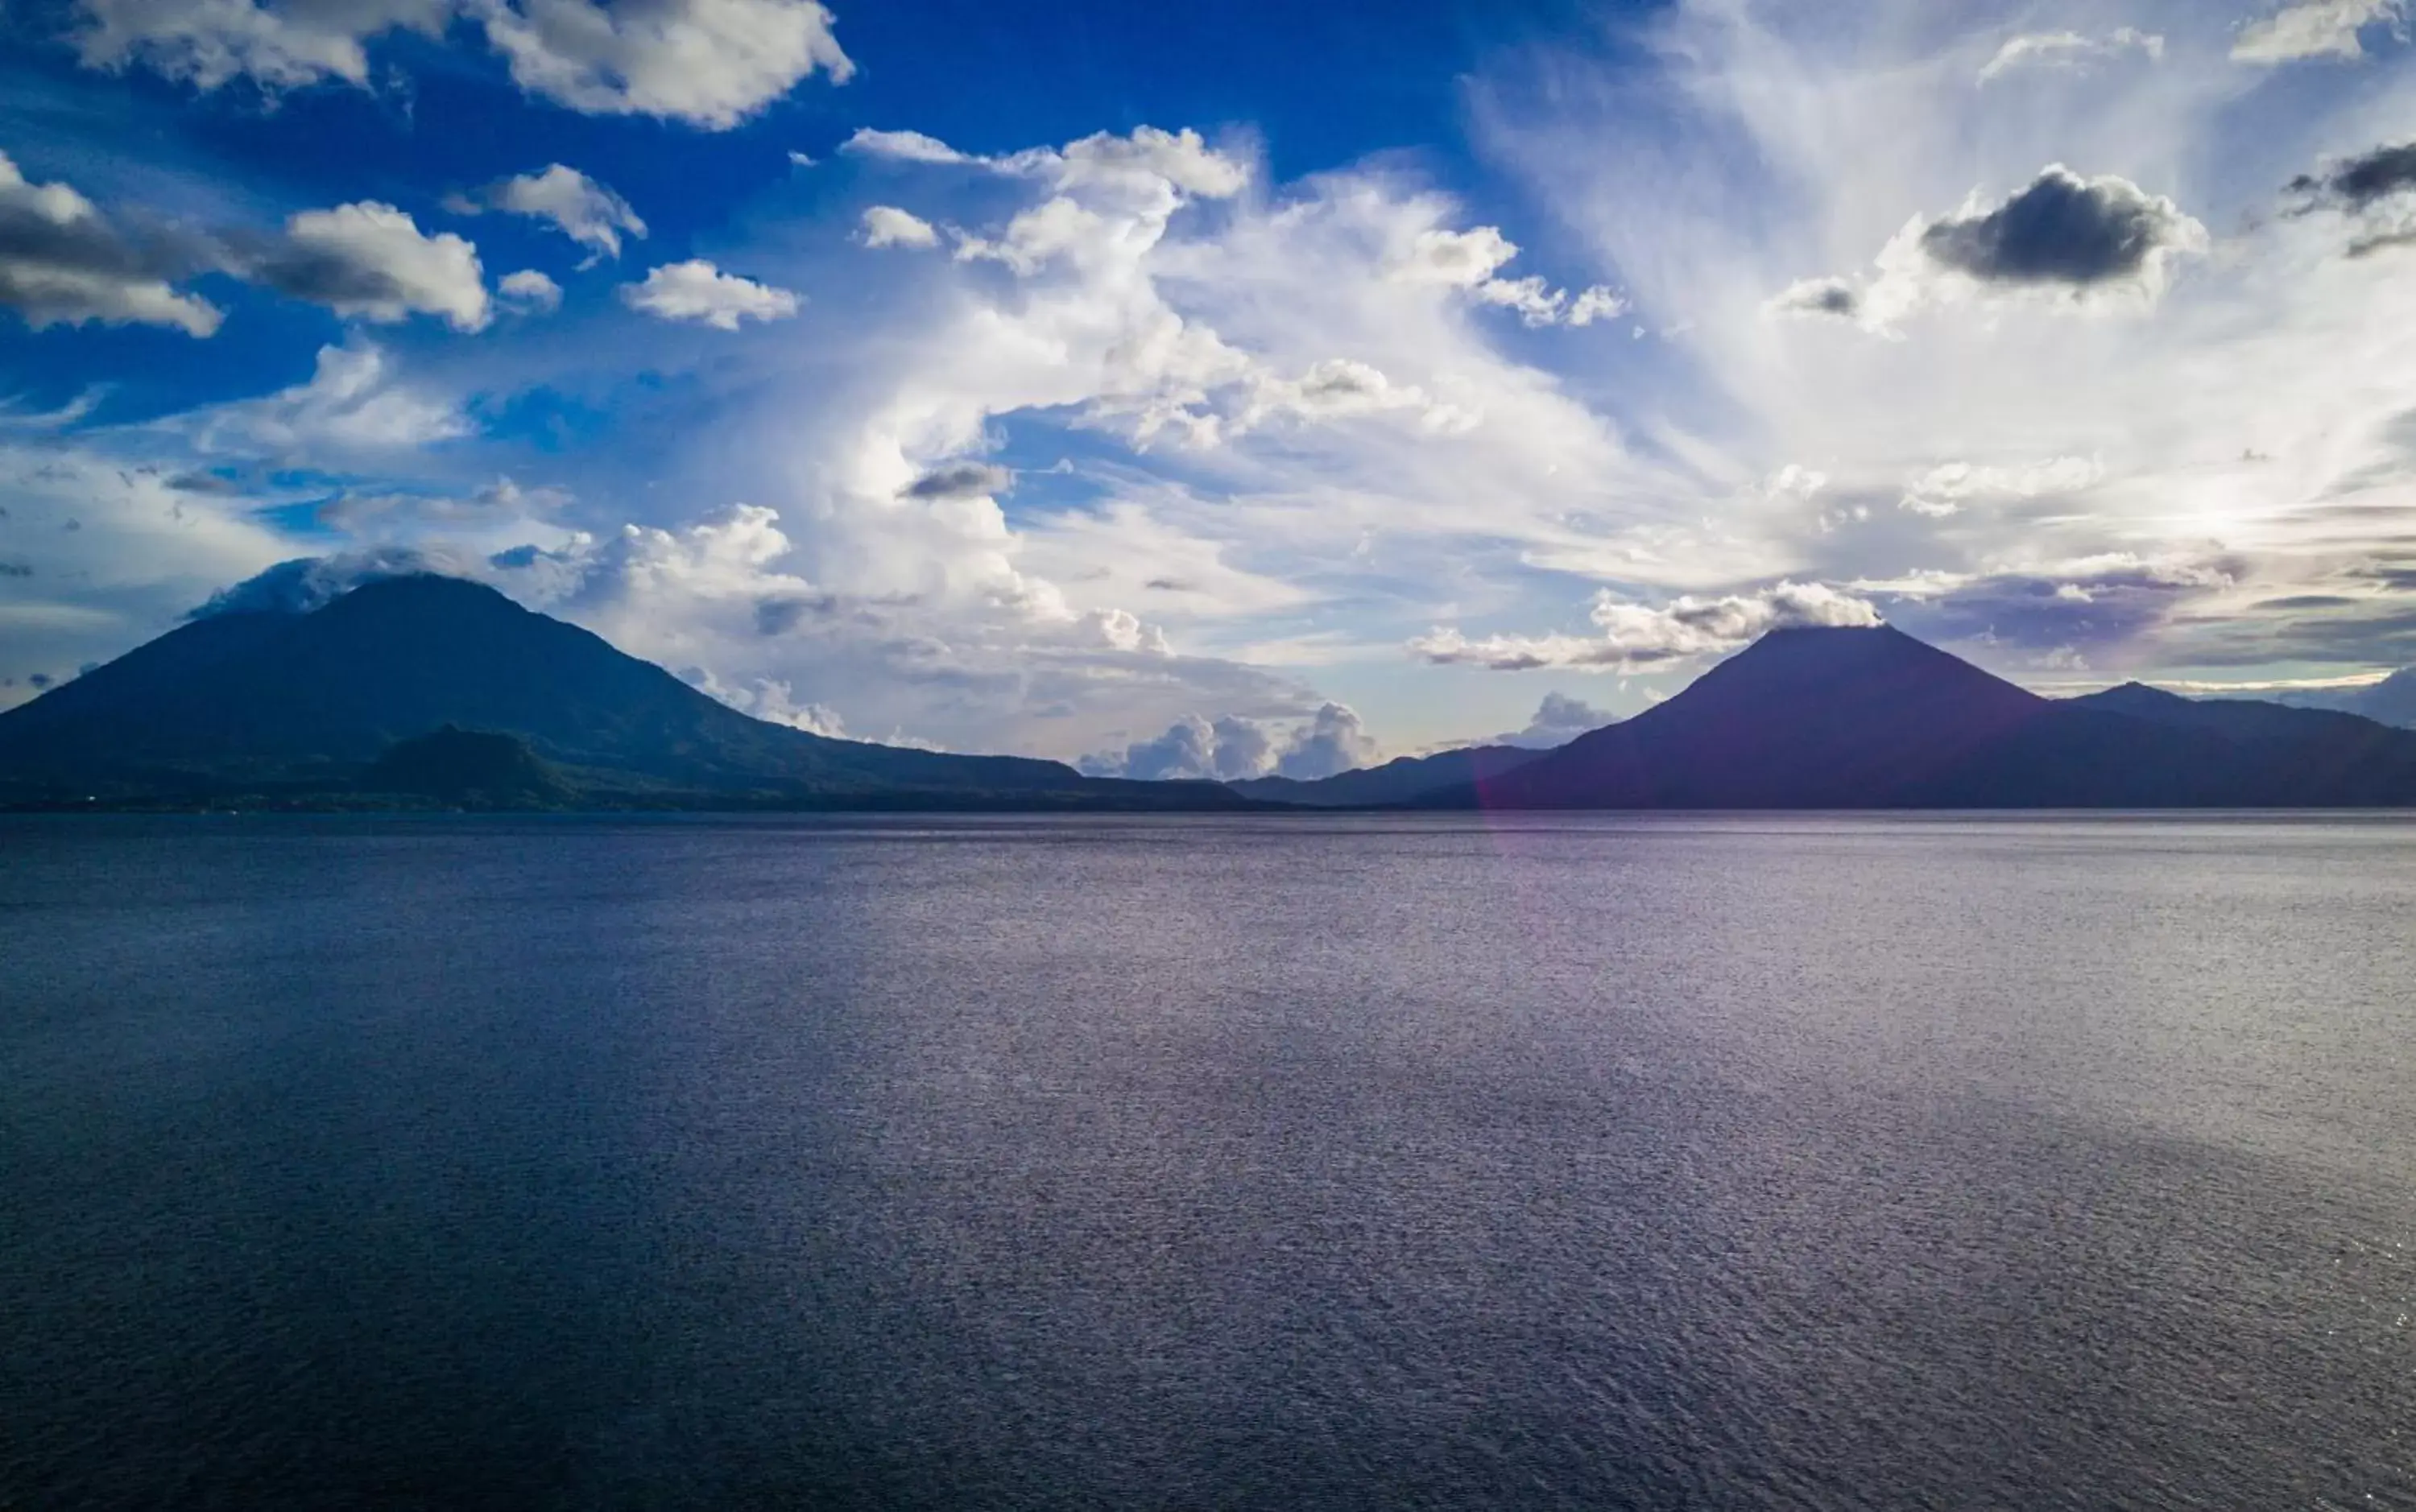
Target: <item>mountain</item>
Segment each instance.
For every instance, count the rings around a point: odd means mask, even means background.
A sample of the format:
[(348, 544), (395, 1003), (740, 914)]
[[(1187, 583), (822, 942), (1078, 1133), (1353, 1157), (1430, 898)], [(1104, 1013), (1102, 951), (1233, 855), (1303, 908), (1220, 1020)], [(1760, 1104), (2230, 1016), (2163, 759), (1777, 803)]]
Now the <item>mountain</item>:
[[(0, 801), (208, 803), (239, 795), (265, 801), (317, 802), (395, 789), (393, 775), (453, 762), (502, 762), (528, 784), (538, 771), (588, 805), (663, 807), (782, 807), (1237, 808), (1248, 802), (1212, 784), (1142, 784), (1085, 778), (1060, 763), (1012, 757), (954, 756), (835, 740), (748, 717), (582, 629), (523, 608), (490, 588), (457, 578), (417, 574), (369, 582), (307, 613), (243, 609), (198, 619), (0, 716)], [(492, 748), (477, 753), (458, 741), (415, 752), (406, 745), (449, 727), (515, 738), (540, 767), (522, 769)]]
[(2356, 714), (2399, 728), (2416, 729), (2416, 668), (2406, 668), (2393, 674), (2380, 682), (2361, 688), (2282, 694), (2275, 701), (2298, 708), (2328, 710)]
[(1889, 627), (1790, 629), (1773, 632), (1660, 705), (1482, 784), (1458, 784), (1415, 801), (1427, 807), (1665, 809), (1984, 808), (2367, 805), (2416, 803), (2416, 740), (2361, 720), (2352, 726), (2297, 724), (2275, 735), (2264, 714), (2174, 712), (2159, 696), (2060, 701), (2043, 698)]
[(1470, 784), (1483, 784), (1537, 759), (1544, 752), (1512, 746), (1484, 746), (1452, 750), (1422, 757), (1402, 757), (1377, 767), (1355, 770), (1316, 781), (1269, 777), (1231, 782), (1226, 786), (1248, 798), (1300, 806), (1324, 808), (1382, 807), (1410, 803), (1438, 789)]
[(2416, 777), (2416, 734), (2352, 713), (2241, 699), (2193, 699), (2134, 682), (2072, 701), (2072, 705), (2220, 736), (2233, 748), (2233, 759), (2251, 773), (2263, 801), (2280, 803), (2399, 803)]

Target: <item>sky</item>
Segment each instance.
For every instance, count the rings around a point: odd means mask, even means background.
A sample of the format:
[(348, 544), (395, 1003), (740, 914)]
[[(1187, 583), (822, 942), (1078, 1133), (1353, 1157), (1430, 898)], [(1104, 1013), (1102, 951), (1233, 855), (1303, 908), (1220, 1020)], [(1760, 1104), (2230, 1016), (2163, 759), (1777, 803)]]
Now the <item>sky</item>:
[(328, 594), (380, 572), (452, 571), (576, 621), (758, 716), (865, 740), (1048, 756), (1133, 776), (1306, 776), (1477, 739), (1548, 743), (1646, 707), (1773, 627), (1888, 622), (2047, 693), (2140, 679), (2193, 691), (2349, 685), (2416, 662), (2416, 52), (2401, 0), (1364, 0), (1191, 7), (923, 0), (19, 0), (0, 11), (0, 707), (20, 701), (215, 606)]

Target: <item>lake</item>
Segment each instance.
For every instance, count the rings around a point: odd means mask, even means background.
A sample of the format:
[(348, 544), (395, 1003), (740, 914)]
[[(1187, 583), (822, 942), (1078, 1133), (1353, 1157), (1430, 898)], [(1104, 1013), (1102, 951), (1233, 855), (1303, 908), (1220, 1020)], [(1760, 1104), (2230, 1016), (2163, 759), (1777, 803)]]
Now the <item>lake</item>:
[(57, 818), (0, 820), (0, 1507), (2416, 1508), (2416, 821), (2381, 817), (1522, 816), (1132, 819)]

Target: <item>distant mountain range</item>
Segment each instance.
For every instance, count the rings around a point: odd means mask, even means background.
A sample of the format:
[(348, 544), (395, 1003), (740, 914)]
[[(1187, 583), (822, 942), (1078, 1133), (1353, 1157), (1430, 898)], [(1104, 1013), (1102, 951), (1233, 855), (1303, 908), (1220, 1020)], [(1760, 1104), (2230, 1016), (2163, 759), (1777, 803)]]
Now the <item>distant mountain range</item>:
[(2416, 804), (2416, 734), (2350, 712), (2247, 701), (2196, 701), (2135, 684), (2068, 701), (2043, 698), (1889, 627), (1774, 631), (1648, 711), (1546, 752), (1488, 745), (1411, 758), (1316, 782), (1153, 783), (1087, 778), (1054, 761), (931, 753), (825, 738), (747, 716), (592, 635), (465, 580), (414, 575), (369, 583), (306, 613), (240, 608), (198, 619), (0, 717), (0, 806), (278, 808), (1243, 810), (1265, 807), (1473, 809), (1769, 809), (2395, 806)]
[(2274, 701), (2294, 707), (2348, 712), (2404, 728), (2416, 728), (2416, 668), (2406, 668), (2378, 683), (2354, 689), (2293, 692), (2280, 695)]
[[(1502, 752), (1460, 751), (1308, 785), (1244, 784), (1244, 791), (1304, 805), (1367, 802), (1355, 779), (1384, 779), (1381, 802), (1438, 809), (1775, 809), (2396, 806), (2416, 803), (2416, 735), (2353, 715), (2251, 702), (2198, 702), (2134, 684), (2076, 700), (2045, 699), (1889, 627), (1776, 630), (1653, 709), (1551, 751), (1495, 764)], [(1420, 792), (1410, 785), (1426, 773), (1440, 779)]]
[(422, 574), (370, 582), (306, 613), (240, 609), (196, 620), (0, 716), (0, 802), (29, 805), (563, 807), (687, 808), (1247, 809), (1251, 801), (1211, 783), (1161, 784), (1090, 779), (1055, 761), (932, 753), (822, 737), (747, 716), (584, 630), (524, 608), (482, 584)]

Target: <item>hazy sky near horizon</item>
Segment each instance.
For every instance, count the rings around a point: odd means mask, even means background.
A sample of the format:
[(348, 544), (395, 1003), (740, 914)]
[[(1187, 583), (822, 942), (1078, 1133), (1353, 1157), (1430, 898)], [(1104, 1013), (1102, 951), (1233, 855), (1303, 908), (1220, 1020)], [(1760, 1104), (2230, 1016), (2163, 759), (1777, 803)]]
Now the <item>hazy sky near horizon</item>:
[(1303, 773), (1505, 731), (1542, 741), (1643, 706), (1774, 624), (1891, 621), (2034, 687), (2147, 680), (2225, 686), (2356, 679), (2416, 662), (2416, 56), (2400, 0), (2011, 4), (1879, 0), (1688, 0), (1658, 5), (1393, 0), (1173, 8), (1090, 0), (1016, 7), (961, 0), (37, 0), (0, 16), (0, 706), (162, 632), (212, 595), (284, 560), (326, 557), (323, 584), (414, 564), (475, 575), (763, 715), (831, 732), (1061, 756), (1143, 775)]

